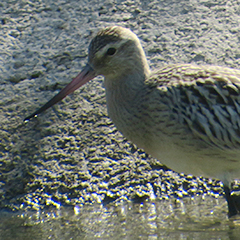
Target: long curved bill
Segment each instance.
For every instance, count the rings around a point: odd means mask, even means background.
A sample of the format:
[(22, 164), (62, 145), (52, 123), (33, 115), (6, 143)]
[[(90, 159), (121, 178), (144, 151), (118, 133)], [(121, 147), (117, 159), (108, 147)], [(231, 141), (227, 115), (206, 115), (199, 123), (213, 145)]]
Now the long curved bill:
[(44, 105), (39, 109), (35, 111), (35, 112), (24, 119), (24, 121), (28, 121), (32, 118), (36, 116), (52, 106), (80, 87), (92, 79), (97, 75), (95, 71), (87, 64), (81, 72), (64, 88), (56, 95)]

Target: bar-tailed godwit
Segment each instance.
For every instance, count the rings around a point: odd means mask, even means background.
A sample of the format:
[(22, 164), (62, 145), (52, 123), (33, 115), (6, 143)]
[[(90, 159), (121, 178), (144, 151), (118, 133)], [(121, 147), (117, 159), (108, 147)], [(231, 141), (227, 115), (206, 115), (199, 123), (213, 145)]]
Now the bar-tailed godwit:
[(78, 76), (53, 98), (41, 108), (25, 119), (26, 121), (47, 109), (84, 84), (98, 75), (104, 75), (108, 112), (110, 117), (118, 129), (125, 137), (175, 171), (194, 175), (220, 179), (223, 183), (229, 210), (229, 218), (239, 213), (231, 195), (230, 184), (233, 179), (240, 178), (240, 70), (216, 66), (198, 66), (190, 64), (181, 64), (166, 66), (151, 73), (143, 48), (137, 36), (131, 30), (117, 26), (104, 28), (91, 41), (89, 48), (88, 63)]

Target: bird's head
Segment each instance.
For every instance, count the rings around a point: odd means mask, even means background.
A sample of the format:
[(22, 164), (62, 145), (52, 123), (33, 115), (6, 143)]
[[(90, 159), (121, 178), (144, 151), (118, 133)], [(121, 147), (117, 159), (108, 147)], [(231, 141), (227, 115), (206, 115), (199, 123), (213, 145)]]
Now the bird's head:
[(102, 75), (110, 81), (122, 79), (126, 76), (131, 76), (136, 72), (143, 80), (150, 72), (143, 49), (137, 36), (129, 29), (118, 26), (114, 26), (105, 28), (99, 31), (95, 37), (92, 40), (89, 47), (88, 63), (78, 75), (63, 89), (48, 102), (43, 106), (28, 117), (23, 120), (26, 121), (44, 111), (55, 104), (74, 91), (98, 75)]

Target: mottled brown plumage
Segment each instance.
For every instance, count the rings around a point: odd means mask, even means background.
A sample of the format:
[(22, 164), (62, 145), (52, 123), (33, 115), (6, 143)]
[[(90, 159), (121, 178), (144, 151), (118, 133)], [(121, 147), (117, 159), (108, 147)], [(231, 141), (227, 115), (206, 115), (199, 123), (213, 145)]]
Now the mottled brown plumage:
[(240, 146), (240, 99), (239, 95), (240, 87), (240, 71), (224, 67), (208, 66), (195, 66), (188, 64), (169, 66), (159, 70), (148, 79), (146, 80), (146, 84), (152, 85), (158, 89), (161, 93), (161, 101), (166, 103), (169, 107), (169, 110), (178, 123), (184, 125), (195, 135), (211, 146), (226, 150), (231, 149), (238, 149)]

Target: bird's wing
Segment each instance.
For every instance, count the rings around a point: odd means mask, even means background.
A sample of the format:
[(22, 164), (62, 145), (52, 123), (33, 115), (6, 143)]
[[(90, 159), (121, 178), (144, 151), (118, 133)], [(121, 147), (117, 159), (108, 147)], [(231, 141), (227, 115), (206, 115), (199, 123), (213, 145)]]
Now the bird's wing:
[(223, 67), (207, 66), (196, 66), (188, 64), (183, 65), (175, 65), (163, 68), (155, 73), (147, 80), (147, 84), (151, 85), (161, 93), (161, 101), (168, 105), (170, 111), (173, 117), (177, 119), (179, 123), (184, 124), (192, 131), (194, 135), (200, 138), (206, 142), (224, 149), (229, 148), (236, 148), (240, 146), (240, 70)]

